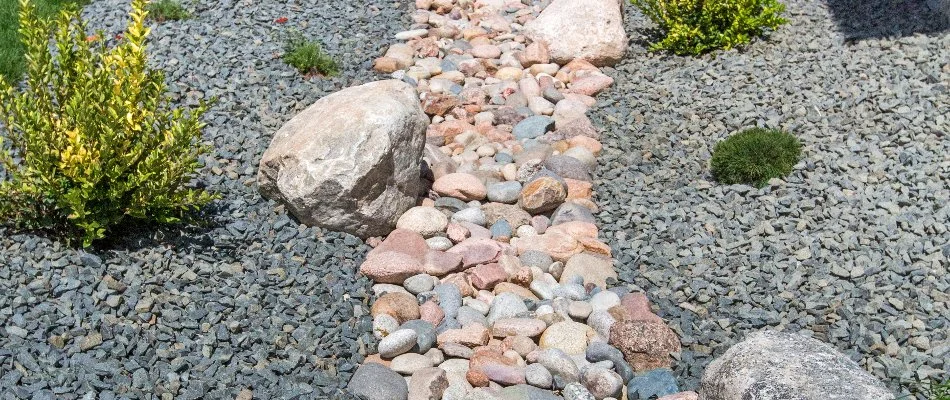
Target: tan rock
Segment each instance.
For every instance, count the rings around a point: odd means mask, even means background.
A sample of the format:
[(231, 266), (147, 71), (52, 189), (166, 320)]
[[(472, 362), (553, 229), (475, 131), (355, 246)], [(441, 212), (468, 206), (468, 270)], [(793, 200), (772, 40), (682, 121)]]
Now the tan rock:
[(522, 189), (519, 200), (519, 205), (529, 213), (536, 214), (552, 210), (564, 202), (567, 196), (567, 188), (564, 183), (550, 176), (541, 176), (526, 184)]
[(521, 297), (525, 299), (535, 300), (536, 301), (540, 299), (528, 289), (522, 286), (513, 283), (507, 282), (503, 282), (496, 285), (492, 293), (496, 295), (503, 293), (512, 293)]
[(618, 279), (612, 260), (587, 253), (579, 253), (571, 257), (567, 261), (559, 281), (561, 283), (566, 283), (570, 281), (572, 276), (577, 275), (582, 277), (586, 283), (591, 283), (603, 288), (607, 288), (606, 280), (609, 278)]
[(562, 321), (552, 325), (545, 330), (540, 339), (539, 343), (540, 349), (558, 349), (563, 351), (568, 354), (584, 354), (591, 340), (597, 337), (597, 333), (592, 328), (585, 324), (572, 321)]
[(444, 392), (449, 387), (449, 382), (446, 375), (446, 371), (440, 368), (432, 367), (418, 370), (413, 373), (409, 381), (408, 388), (409, 386), (408, 400), (441, 400)]
[(481, 200), (485, 198), (487, 194), (487, 189), (483, 183), (478, 178), (473, 175), (465, 173), (454, 173), (443, 176), (434, 182), (432, 189), (441, 195), (454, 197), (464, 201)]
[(472, 348), (486, 345), (489, 341), (490, 337), (489, 330), (483, 325), (476, 323), (471, 323), (459, 329), (449, 329), (437, 336), (437, 343), (440, 348), (447, 343), (453, 343), (463, 345)]
[(420, 319), (420, 315), (419, 306), (414, 295), (408, 293), (390, 292), (379, 297), (374, 303), (371, 308), (371, 315), (374, 316), (381, 314), (386, 314), (395, 318), (400, 324), (410, 320)]
[(560, 261), (565, 262), (572, 256), (583, 251), (583, 247), (577, 240), (570, 236), (561, 232), (556, 231), (554, 232), (547, 232), (543, 234), (534, 236), (519, 238), (515, 245), (519, 255), (529, 250), (535, 250), (548, 253), (555, 261)]

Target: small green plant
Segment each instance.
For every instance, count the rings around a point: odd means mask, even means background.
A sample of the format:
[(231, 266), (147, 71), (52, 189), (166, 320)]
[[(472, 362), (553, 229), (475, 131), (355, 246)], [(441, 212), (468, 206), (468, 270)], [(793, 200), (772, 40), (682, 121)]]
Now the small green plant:
[(942, 383), (931, 381), (929, 385), (921, 390), (922, 394), (929, 400), (950, 400), (950, 379)]
[(190, 15), (177, 0), (158, 0), (149, 3), (146, 9), (150, 18), (159, 22), (163, 22), (169, 20), (182, 20), (190, 18)]
[(651, 45), (651, 50), (665, 50), (681, 55), (698, 55), (716, 49), (730, 49), (749, 42), (752, 38), (763, 34), (766, 29), (774, 29), (787, 21), (780, 16), (785, 11), (785, 6), (775, 0), (631, 0), (632, 4), (656, 24), (664, 35), (663, 39)]
[(769, 179), (788, 175), (799, 159), (801, 152), (801, 145), (798, 139), (788, 133), (778, 130), (758, 128), (753, 128), (738, 133), (722, 141), (715, 146), (711, 161), (711, 168), (713, 176), (719, 181), (726, 184), (732, 184), (743, 183), (761, 187), (765, 186)]
[(335, 76), (339, 71), (336, 62), (325, 52), (317, 41), (306, 39), (303, 35), (298, 32), (292, 32), (286, 42), (283, 60), (289, 65), (295, 68), (303, 74), (312, 74), (317, 73), (326, 76)]
[(65, 234), (69, 240), (80, 239), (84, 247), (105, 236), (109, 228), (128, 220), (177, 223), (213, 199), (211, 194), (187, 186), (200, 166), (198, 158), (209, 149), (199, 144), (203, 123), (199, 120), (208, 107), (203, 103), (190, 113), (171, 108), (162, 73), (146, 67), (146, 39), (150, 30), (144, 26), (146, 0), (133, 0), (128, 28), (118, 44), (109, 49), (99, 35), (87, 36), (85, 23), (74, 9), (64, 10), (54, 22), (39, 18), (30, 0), (20, 0), (20, 30), (26, 51), (27, 79), (22, 90), (0, 78), (0, 117), (4, 130), (0, 136), (0, 222), (26, 229), (49, 229)]

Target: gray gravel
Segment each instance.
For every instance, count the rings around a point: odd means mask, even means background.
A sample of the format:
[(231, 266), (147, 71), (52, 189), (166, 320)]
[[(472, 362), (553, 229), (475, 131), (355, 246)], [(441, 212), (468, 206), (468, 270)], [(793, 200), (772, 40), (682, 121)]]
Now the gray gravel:
[[(935, 30), (933, 13), (904, 21), (902, 38), (851, 40), (880, 34), (877, 23), (865, 35), (854, 31), (862, 24), (844, 20), (841, 30), (823, 1), (787, 0), (789, 22), (767, 41), (759, 41), (747, 49), (691, 58), (646, 53), (641, 43), (641, 29), (650, 26), (633, 7), (627, 7), (627, 26), (633, 40), (626, 60), (609, 72), (617, 83), (603, 95), (592, 117), (605, 136), (596, 190), (601, 211), (597, 216), (617, 258), (621, 279), (646, 289), (661, 314), (682, 337), (684, 348), (676, 367), (681, 387), (695, 389), (706, 365), (747, 333), (767, 327), (807, 332), (836, 346), (889, 385), (896, 392), (904, 392), (906, 384), (928, 376), (946, 376), (950, 365), (950, 276), (947, 271), (950, 254), (950, 137), (950, 36), (946, 24)], [(742, 185), (722, 186), (712, 179), (707, 165), (713, 146), (733, 131), (756, 125), (781, 127), (801, 137), (805, 155), (790, 177), (761, 190)], [(914, 21), (927, 21), (923, 34), (912, 34)]]
[[(370, 299), (369, 281), (354, 274), (368, 247), (355, 237), (299, 225), (273, 203), (261, 199), (254, 182), (258, 161), (273, 133), (286, 120), (317, 99), (341, 88), (378, 79), (371, 71), (372, 61), (400, 28), (409, 26), (408, 5), (383, 0), (310, 2), (201, 0), (184, 2), (195, 17), (183, 22), (170, 21), (154, 27), (150, 50), (153, 63), (165, 70), (174, 96), (179, 104), (194, 104), (199, 98), (220, 98), (207, 116), (206, 140), (213, 145), (214, 155), (206, 159), (200, 180), (223, 196), (209, 212), (209, 226), (182, 229), (131, 227), (86, 253), (71, 249), (42, 235), (20, 234), (0, 229), (0, 346), (0, 399), (140, 398), (145, 399), (230, 399), (249, 390), (254, 398), (339, 398), (363, 353), (375, 347), (367, 305)], [(306, 79), (276, 58), (282, 51), (282, 34), (292, 27), (321, 40), (343, 68), (340, 76), (329, 79)], [(110, 37), (121, 30), (128, 7), (126, 0), (103, 0), (89, 5), (83, 13)], [(284, 15), (290, 19), (284, 26), (273, 22)]]

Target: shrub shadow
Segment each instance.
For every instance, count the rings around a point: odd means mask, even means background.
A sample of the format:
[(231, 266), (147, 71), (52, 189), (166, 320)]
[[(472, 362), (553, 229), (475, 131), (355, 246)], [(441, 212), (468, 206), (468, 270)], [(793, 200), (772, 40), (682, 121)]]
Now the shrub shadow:
[(950, 31), (950, 0), (826, 0), (834, 20), (842, 34), (849, 41), (878, 38), (897, 38), (919, 34), (931, 35)]

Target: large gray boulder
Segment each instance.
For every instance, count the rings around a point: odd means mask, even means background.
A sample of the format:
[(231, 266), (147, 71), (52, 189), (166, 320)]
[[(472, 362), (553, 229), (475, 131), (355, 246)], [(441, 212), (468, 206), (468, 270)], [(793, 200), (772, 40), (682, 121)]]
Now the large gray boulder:
[(748, 335), (745, 340), (731, 347), (720, 357), (708, 365), (700, 384), (700, 400), (885, 400), (895, 398), (878, 380), (865, 371), (856, 363), (827, 344), (805, 336), (773, 331), (763, 331)]
[(546, 7), (537, 18), (525, 25), (525, 35), (533, 41), (546, 43), (552, 60), (562, 65), (575, 58), (582, 58), (597, 66), (614, 65), (622, 59), (627, 45), (627, 36), (623, 26), (621, 3), (626, 0), (555, 0)]
[(278, 130), (261, 160), (258, 179), (261, 194), (283, 203), (294, 216), (303, 223), (346, 232), (362, 237), (385, 235), (392, 230), (399, 216), (415, 204), (421, 187), (420, 166), (428, 120), (422, 109), (415, 89), (402, 81), (386, 80), (348, 88), (322, 98), (294, 117)]

